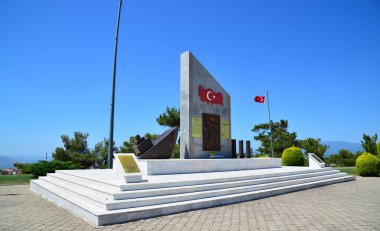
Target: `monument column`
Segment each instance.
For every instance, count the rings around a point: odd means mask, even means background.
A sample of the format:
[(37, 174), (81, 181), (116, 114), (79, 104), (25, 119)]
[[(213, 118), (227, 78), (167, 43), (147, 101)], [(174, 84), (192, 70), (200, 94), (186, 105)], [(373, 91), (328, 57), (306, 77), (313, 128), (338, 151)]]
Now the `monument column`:
[(210, 155), (227, 158), (231, 158), (231, 123), (230, 96), (224, 89), (193, 55), (189, 50), (181, 54), (181, 65), (180, 95), (181, 99), (180, 108), (180, 154), (182, 159), (201, 159), (210, 158)]

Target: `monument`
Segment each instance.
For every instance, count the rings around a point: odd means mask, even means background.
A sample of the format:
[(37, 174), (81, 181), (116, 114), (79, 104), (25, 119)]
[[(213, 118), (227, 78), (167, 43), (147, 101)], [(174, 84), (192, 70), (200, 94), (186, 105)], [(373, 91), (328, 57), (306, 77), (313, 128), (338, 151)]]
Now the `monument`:
[(181, 54), (180, 73), (180, 95), (181, 99), (180, 104), (180, 155), (181, 159), (207, 159), (211, 156), (215, 156), (225, 158), (231, 158), (231, 121), (230, 96), (227, 92), (195, 57), (189, 50)]
[[(190, 52), (186, 52), (181, 55), (181, 159), (164, 159), (170, 157), (177, 138), (178, 128), (169, 129), (154, 141), (147, 138), (137, 137), (134, 149), (135, 153), (118, 153), (113, 160), (114, 169), (59, 170), (30, 182), (30, 190), (64, 208), (93, 225), (98, 226), (126, 222), (158, 216), (252, 200), (325, 185), (353, 180), (354, 177), (330, 168), (314, 154), (309, 154), (309, 167), (299, 166), (282, 167), (281, 158), (244, 158), (243, 140), (239, 140), (239, 159), (236, 152), (236, 139), (231, 142), (230, 96)], [(251, 154), (249, 141), (247, 147), (247, 157)], [(210, 156), (229, 157), (218, 159)]]

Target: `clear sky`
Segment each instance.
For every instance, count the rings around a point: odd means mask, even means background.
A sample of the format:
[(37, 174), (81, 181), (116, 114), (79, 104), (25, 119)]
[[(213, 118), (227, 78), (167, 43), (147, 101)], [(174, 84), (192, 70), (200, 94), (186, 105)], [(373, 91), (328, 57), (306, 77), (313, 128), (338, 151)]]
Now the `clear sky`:
[[(291, 131), (297, 132), (299, 138), (313, 137), (328, 141), (360, 142), (363, 133), (380, 133), (380, 0), (361, 0), (281, 1), (247, 0), (222, 1), (204, 0), (180, 1), (167, 0), (153, 1), (124, 0), (120, 28), (115, 114), (115, 141), (118, 146), (130, 136), (147, 132), (160, 133), (166, 129), (156, 123), (155, 119), (168, 106), (179, 106), (179, 54), (189, 49), (198, 58), (231, 95), (232, 113), (232, 137), (238, 139), (253, 140), (252, 128), (255, 124), (268, 122), (267, 105), (253, 103), (254, 96), (263, 95), (269, 90), (272, 116), (272, 120), (288, 119)], [(0, 84), (1, 88), (0, 139), (0, 156), (36, 155), (44, 157), (45, 152), (51, 153), (58, 146), (62, 146), (60, 135), (65, 134), (72, 136), (74, 131), (89, 132), (89, 147), (108, 136), (114, 40), (118, 0), (68, 0), (62, 1), (40, 0), (0, 0)]]

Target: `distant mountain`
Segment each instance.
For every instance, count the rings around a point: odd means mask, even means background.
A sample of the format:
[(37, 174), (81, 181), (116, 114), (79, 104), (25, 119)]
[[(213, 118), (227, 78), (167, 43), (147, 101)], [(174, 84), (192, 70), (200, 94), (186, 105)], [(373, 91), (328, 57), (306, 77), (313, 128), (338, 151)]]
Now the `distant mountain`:
[(8, 168), (12, 168), (14, 167), (13, 164), (15, 162), (28, 163), (32, 163), (37, 162), (42, 158), (40, 158), (33, 156), (18, 156), (14, 158), (12, 157), (4, 156), (0, 156), (0, 169)]
[(329, 148), (324, 155), (325, 157), (329, 156), (333, 154), (338, 154), (340, 149), (345, 149), (353, 153), (355, 153), (358, 151), (363, 151), (363, 149), (360, 143), (353, 143), (341, 141), (322, 141), (321, 143), (329, 146)]

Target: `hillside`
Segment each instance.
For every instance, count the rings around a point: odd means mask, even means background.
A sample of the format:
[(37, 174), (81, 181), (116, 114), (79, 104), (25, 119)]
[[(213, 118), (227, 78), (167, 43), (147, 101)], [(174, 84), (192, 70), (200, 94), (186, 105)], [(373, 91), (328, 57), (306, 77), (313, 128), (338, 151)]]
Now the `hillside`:
[(353, 153), (355, 153), (358, 151), (363, 151), (363, 149), (360, 143), (353, 143), (341, 141), (322, 141), (321, 143), (329, 146), (329, 148), (326, 152), (324, 156), (326, 157), (331, 155), (339, 153), (339, 150), (344, 149), (348, 150)]

